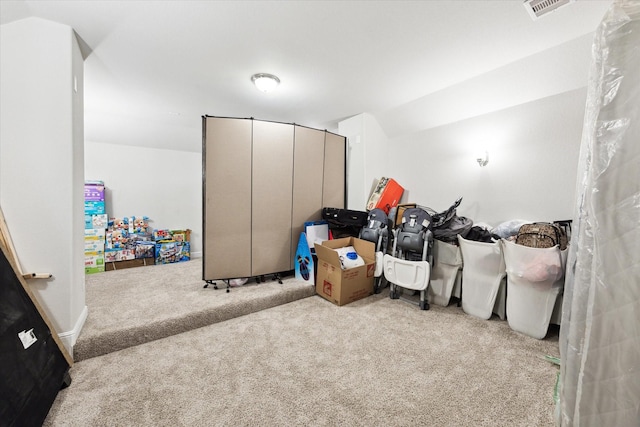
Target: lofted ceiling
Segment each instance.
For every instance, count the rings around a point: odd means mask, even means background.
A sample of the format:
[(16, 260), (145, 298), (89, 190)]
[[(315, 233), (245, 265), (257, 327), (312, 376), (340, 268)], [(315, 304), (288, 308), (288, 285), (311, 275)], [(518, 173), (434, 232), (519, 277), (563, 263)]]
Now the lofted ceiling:
[[(35, 16), (67, 25), (77, 31), (85, 56), (85, 140), (89, 141), (200, 152), (202, 115), (246, 117), (292, 123), (336, 131), (339, 121), (366, 111), (387, 124), (398, 109), (440, 91), (594, 32), (612, 1), (578, 0), (534, 21), (525, 10), (522, 0), (478, 1), (138, 1), (23, 1), (1, 0), (0, 5), (0, 24)], [(249, 77), (257, 72), (273, 73), (281, 79), (281, 86), (273, 93), (263, 93), (254, 88)], [(387, 125), (389, 132), (399, 132), (391, 123)]]

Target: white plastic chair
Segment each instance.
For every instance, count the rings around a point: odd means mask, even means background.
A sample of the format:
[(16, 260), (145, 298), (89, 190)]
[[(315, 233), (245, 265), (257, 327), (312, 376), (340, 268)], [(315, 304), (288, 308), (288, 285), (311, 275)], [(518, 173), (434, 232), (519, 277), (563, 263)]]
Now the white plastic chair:
[(506, 269), (502, 246), (499, 240), (491, 243), (468, 240), (458, 236), (463, 261), (462, 276), (462, 307), (464, 312), (473, 316), (488, 320), (494, 312), (503, 320), (505, 319), (506, 289)]
[(507, 275), (507, 320), (510, 327), (516, 331), (541, 340), (546, 336), (556, 301), (564, 283), (564, 275), (567, 250), (561, 251), (557, 246), (550, 248), (531, 248), (502, 239)]
[(433, 268), (430, 281), (429, 294), (429, 300), (433, 303), (442, 306), (448, 306), (457, 277), (462, 266), (462, 257), (458, 246), (437, 240), (436, 239), (434, 245)]
[(397, 258), (389, 254), (385, 254), (383, 258), (384, 268), (384, 275), (390, 285), (390, 298), (395, 299), (399, 298), (398, 286), (402, 288), (416, 291), (420, 291), (420, 301), (419, 305), (422, 310), (428, 310), (429, 306), (427, 299), (427, 290), (429, 283), (431, 267), (428, 261), (413, 261)]

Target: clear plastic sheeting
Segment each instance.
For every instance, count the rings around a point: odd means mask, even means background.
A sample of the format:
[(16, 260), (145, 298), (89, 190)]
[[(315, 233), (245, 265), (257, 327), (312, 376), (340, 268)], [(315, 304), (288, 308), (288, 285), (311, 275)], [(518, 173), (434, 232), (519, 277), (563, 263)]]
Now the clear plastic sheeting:
[(490, 231), (502, 238), (508, 238), (517, 235), (519, 230), (522, 225), (535, 222), (533, 221), (518, 219), (514, 219), (502, 223), (497, 226)]
[(572, 240), (569, 251), (559, 344), (561, 356), (560, 397), (556, 422), (562, 426), (597, 426), (640, 427), (640, 1), (615, 1), (604, 17), (595, 34), (577, 184), (577, 202), (574, 215)]

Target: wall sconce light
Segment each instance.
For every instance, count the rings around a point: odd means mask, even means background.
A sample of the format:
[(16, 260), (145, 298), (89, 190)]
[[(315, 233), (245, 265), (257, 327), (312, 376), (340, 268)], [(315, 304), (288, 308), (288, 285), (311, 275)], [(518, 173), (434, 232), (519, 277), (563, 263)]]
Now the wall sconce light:
[(278, 77), (274, 75), (265, 73), (257, 73), (252, 76), (251, 79), (254, 84), (260, 91), (264, 92), (268, 92), (273, 90), (279, 85), (280, 81)]
[(483, 167), (487, 165), (489, 160), (488, 152), (487, 151), (483, 151), (483, 152), (478, 153), (476, 157), (476, 160), (480, 167)]

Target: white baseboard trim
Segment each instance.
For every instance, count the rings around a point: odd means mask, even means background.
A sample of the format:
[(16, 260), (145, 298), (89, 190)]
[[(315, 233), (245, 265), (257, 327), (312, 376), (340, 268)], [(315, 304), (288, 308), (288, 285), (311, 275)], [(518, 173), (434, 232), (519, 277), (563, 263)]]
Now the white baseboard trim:
[(73, 348), (82, 329), (85, 323), (88, 316), (88, 307), (85, 305), (72, 330), (58, 334), (60, 339), (70, 355), (73, 355)]
[(200, 251), (196, 252), (191, 252), (191, 258), (202, 258), (202, 252)]

